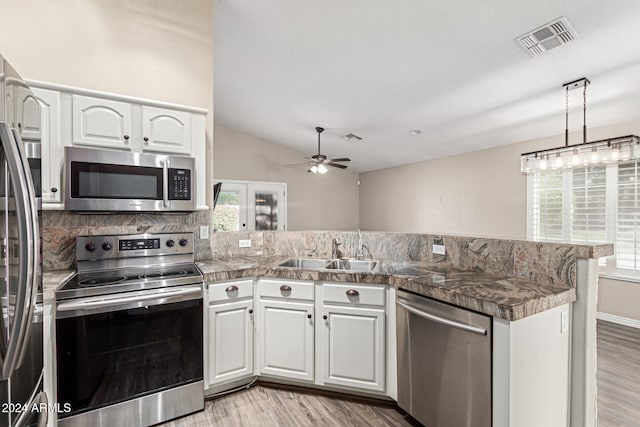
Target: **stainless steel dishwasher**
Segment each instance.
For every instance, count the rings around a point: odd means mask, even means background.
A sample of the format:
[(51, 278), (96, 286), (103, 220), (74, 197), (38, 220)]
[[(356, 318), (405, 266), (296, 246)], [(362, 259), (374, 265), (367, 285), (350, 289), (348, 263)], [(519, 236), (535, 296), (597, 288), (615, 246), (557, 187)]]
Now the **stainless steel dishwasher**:
[(398, 405), (426, 427), (490, 427), (492, 423), (492, 318), (487, 316), (399, 290), (397, 296)]

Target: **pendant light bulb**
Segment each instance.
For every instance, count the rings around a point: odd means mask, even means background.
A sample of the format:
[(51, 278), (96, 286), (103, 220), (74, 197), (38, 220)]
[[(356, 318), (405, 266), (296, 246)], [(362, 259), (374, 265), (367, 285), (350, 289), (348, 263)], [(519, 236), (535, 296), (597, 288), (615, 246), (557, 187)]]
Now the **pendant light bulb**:
[(321, 174), (325, 174), (328, 170), (327, 169), (323, 164), (319, 164), (317, 167), (317, 172)]

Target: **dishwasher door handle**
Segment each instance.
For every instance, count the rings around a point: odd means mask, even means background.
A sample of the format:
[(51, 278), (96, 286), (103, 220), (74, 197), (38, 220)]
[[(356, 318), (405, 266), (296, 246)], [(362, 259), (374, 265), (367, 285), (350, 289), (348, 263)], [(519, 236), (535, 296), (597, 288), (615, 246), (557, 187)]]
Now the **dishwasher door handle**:
[(399, 299), (397, 299), (396, 303), (411, 313), (428, 320), (434, 321), (434, 322), (460, 329), (477, 334), (485, 336), (487, 335), (487, 330), (485, 329), (472, 326), (447, 319), (425, 312), (414, 307)]

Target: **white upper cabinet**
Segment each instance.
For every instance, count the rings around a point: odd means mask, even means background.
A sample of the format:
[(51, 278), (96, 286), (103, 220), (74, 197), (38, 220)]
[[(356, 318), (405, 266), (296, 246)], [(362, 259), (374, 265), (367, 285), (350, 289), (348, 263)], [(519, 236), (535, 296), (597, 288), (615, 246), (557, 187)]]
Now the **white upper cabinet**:
[[(201, 210), (207, 209), (206, 200), (210, 186), (206, 184), (206, 110), (173, 104), (40, 82), (28, 82), (38, 99), (14, 91), (7, 95), (7, 103), (17, 102), (16, 117), (6, 117), (9, 122), (20, 122), (21, 135), (24, 140), (42, 139), (43, 209), (62, 209), (61, 179), (63, 170), (64, 146), (78, 146), (90, 148), (124, 150), (138, 153), (147, 152), (194, 157), (196, 166), (194, 176), (196, 209)], [(36, 111), (37, 101), (41, 106), (40, 117)]]
[(142, 127), (143, 143), (142, 150), (165, 153), (187, 154), (191, 153), (191, 114), (184, 112), (152, 107), (142, 106)]
[(72, 100), (73, 109), (72, 113), (73, 133), (73, 145), (123, 149), (131, 150), (132, 117), (131, 104), (104, 99), (77, 95), (73, 95)]
[[(33, 88), (33, 92), (37, 99), (40, 105), (39, 114), (41, 141), (41, 158), (45, 159), (42, 163), (41, 175), (42, 183), (42, 201), (44, 205), (49, 204), (57, 204), (61, 203), (61, 181), (63, 157), (63, 148), (60, 123), (60, 92), (45, 89)], [(32, 105), (28, 102), (29, 107), (24, 110), (33, 109)]]
[(24, 88), (18, 87), (18, 96), (19, 108), (17, 112), (18, 116), (17, 120), (19, 125), (21, 139), (26, 142), (30, 141), (35, 142), (40, 142), (41, 136), (41, 112), (39, 106), (39, 102), (32, 92)]

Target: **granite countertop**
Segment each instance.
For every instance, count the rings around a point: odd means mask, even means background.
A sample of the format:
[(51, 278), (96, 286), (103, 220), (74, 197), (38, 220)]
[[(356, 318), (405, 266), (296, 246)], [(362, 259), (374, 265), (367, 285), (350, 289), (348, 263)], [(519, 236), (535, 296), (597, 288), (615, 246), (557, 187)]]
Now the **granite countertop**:
[(56, 271), (44, 272), (43, 275), (43, 300), (46, 302), (55, 300), (55, 293), (56, 289), (74, 275), (76, 274), (76, 270), (54, 270)]
[[(196, 262), (206, 282), (216, 282), (251, 277), (259, 277), (332, 282), (346, 282), (366, 284), (385, 284), (485, 314), (514, 321), (576, 300), (575, 288), (553, 285), (521, 279), (501, 277), (477, 271), (465, 271), (453, 267), (423, 262), (406, 262), (382, 260), (378, 269), (373, 272), (359, 272), (339, 270), (289, 268), (277, 266), (291, 257), (287, 256), (266, 257), (258, 256), (238, 256), (231, 258), (214, 259)], [(43, 273), (43, 292), (44, 302), (55, 300), (55, 290), (76, 272), (73, 270), (60, 270)]]
[(477, 271), (466, 271), (447, 266), (422, 262), (403, 262), (382, 260), (380, 268), (373, 272), (358, 272), (339, 270), (328, 270), (279, 267), (278, 265), (290, 257), (238, 257), (201, 261), (197, 263), (204, 276), (205, 283), (251, 277), (260, 277), (320, 281), (385, 284), (482, 313), (513, 321), (574, 301), (576, 297), (575, 289), (564, 286), (553, 285), (522, 279), (500, 277)]

